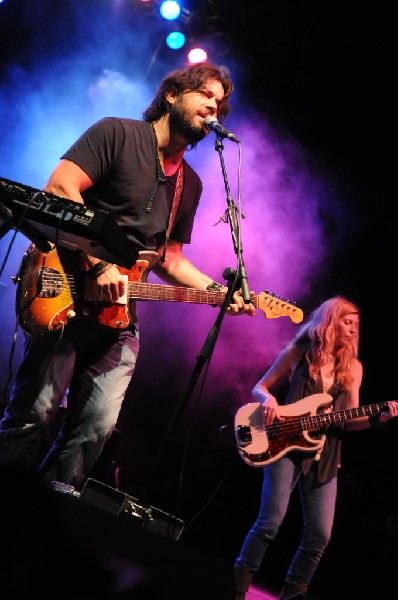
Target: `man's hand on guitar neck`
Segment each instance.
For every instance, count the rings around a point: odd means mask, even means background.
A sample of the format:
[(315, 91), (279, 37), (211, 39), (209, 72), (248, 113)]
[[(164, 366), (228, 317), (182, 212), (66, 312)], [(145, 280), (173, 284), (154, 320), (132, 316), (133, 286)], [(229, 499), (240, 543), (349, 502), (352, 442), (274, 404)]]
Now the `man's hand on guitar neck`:
[[(246, 314), (249, 316), (255, 316), (255, 308), (252, 303), (246, 304), (243, 299), (242, 295), (241, 290), (237, 290), (233, 295), (233, 302), (231, 302), (226, 311), (228, 315), (233, 316), (244, 314)], [(255, 296), (255, 291), (250, 291), (251, 299)], [(222, 291), (226, 293), (228, 292), (228, 288), (224, 287)]]

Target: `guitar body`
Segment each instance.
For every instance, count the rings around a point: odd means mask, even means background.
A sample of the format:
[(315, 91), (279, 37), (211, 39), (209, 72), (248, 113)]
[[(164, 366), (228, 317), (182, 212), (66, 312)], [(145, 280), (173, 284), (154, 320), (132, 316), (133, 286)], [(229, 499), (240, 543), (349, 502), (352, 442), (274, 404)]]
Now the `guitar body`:
[[(132, 322), (127, 297), (120, 303), (90, 301), (86, 299), (90, 294), (91, 281), (84, 274), (84, 264), (79, 253), (62, 248), (54, 249), (48, 253), (42, 253), (32, 244), (24, 254), (18, 276), (18, 284), (16, 300), (16, 306), (19, 323), (24, 330), (31, 335), (38, 336), (59, 331), (72, 322), (82, 319), (89, 320), (100, 326), (121, 329), (127, 328)], [(130, 270), (118, 266), (120, 272), (129, 283), (146, 280), (149, 270), (159, 261), (159, 255), (155, 252), (142, 252), (143, 258), (139, 258)]]
[(320, 428), (311, 426), (311, 418), (306, 429), (306, 419), (317, 414), (320, 409), (324, 409), (331, 406), (333, 398), (328, 394), (318, 393), (307, 397), (294, 403), (284, 406), (280, 406), (280, 414), (284, 421), (274, 421), (270, 426), (265, 426), (264, 419), (263, 404), (254, 402), (244, 405), (238, 410), (235, 416), (235, 436), (238, 446), (238, 451), (245, 462), (250, 465), (259, 467), (274, 462), (289, 452), (295, 450), (306, 452), (315, 452), (323, 448), (323, 439), (315, 439), (310, 437), (308, 431)]

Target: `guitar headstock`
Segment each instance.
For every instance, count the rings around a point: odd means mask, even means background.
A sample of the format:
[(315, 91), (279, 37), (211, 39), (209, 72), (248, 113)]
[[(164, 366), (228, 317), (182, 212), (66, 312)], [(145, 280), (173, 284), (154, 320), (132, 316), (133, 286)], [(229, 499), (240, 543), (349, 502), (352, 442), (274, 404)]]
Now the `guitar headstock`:
[(286, 298), (282, 298), (266, 290), (266, 291), (258, 295), (258, 306), (264, 313), (267, 318), (278, 318), (284, 316), (288, 316), (294, 324), (300, 323), (303, 319), (303, 311), (297, 307), (295, 303), (287, 301)]

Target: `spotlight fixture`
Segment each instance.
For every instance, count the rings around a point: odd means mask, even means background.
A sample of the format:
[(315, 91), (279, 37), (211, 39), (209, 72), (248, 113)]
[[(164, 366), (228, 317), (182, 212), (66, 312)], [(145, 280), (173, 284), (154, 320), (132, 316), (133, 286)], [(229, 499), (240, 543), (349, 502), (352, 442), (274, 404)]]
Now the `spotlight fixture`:
[(191, 49), (188, 54), (188, 59), (191, 64), (195, 64), (204, 61), (206, 61), (208, 57), (206, 50), (202, 48), (197, 47)]
[(181, 8), (179, 4), (174, 0), (166, 0), (160, 4), (159, 11), (163, 18), (170, 21), (173, 20), (178, 19), (181, 13)]
[(186, 40), (185, 36), (182, 32), (176, 31), (174, 31), (169, 33), (166, 37), (166, 43), (169, 48), (173, 50), (178, 50), (182, 48), (185, 44)]

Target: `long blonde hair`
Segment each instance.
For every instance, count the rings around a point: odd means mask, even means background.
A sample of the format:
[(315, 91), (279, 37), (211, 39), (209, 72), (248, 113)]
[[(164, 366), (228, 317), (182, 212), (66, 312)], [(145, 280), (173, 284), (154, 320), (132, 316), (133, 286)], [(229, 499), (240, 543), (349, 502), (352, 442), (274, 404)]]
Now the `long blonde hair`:
[(359, 330), (357, 336), (353, 336), (351, 344), (338, 345), (336, 339), (337, 326), (340, 319), (350, 314), (359, 314), (359, 309), (354, 303), (341, 296), (336, 296), (325, 301), (311, 313), (307, 322), (300, 329), (292, 342), (293, 345), (308, 345), (306, 355), (309, 365), (310, 376), (315, 379), (318, 377), (319, 369), (332, 358), (335, 366), (334, 371), (335, 381), (339, 383), (343, 390), (348, 390), (351, 383), (351, 373), (353, 360), (358, 356), (359, 336)]

